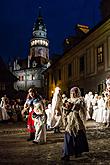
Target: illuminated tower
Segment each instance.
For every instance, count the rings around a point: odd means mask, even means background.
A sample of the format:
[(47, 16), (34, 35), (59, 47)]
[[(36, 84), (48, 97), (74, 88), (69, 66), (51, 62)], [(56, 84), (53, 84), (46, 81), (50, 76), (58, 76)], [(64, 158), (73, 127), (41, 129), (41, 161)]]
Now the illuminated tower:
[(43, 20), (43, 18), (41, 14), (41, 8), (39, 8), (39, 12), (38, 17), (33, 29), (33, 34), (32, 38), (30, 42), (30, 53), (28, 57), (28, 67), (36, 67), (38, 65), (43, 65), (48, 63), (49, 61), (49, 42), (47, 38), (47, 30)]
[(37, 20), (33, 29), (32, 39), (30, 41), (30, 52), (27, 58), (23, 60), (24, 59), (19, 59), (14, 60), (13, 74), (18, 78), (18, 81), (14, 84), (14, 88), (17, 90), (27, 90), (31, 87), (34, 87), (40, 90), (42, 93), (45, 85), (45, 82), (43, 72), (48, 68), (50, 63), (49, 62), (49, 42), (47, 38), (47, 32), (46, 27), (43, 21), (43, 17), (41, 15), (41, 8), (39, 8), (39, 12)]

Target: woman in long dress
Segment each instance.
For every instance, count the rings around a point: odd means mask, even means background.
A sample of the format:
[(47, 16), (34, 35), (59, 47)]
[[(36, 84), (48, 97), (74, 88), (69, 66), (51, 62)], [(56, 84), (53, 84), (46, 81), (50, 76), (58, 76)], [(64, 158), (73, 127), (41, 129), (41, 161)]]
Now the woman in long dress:
[(77, 157), (81, 156), (81, 153), (89, 151), (88, 144), (86, 136), (86, 133), (84, 124), (84, 120), (86, 117), (85, 108), (85, 104), (83, 99), (80, 95), (80, 91), (78, 87), (73, 87), (70, 92), (70, 99), (67, 101), (69, 101), (71, 105), (71, 109), (68, 115), (67, 116), (67, 125), (65, 129), (64, 140), (63, 153), (62, 160), (69, 160), (70, 158), (70, 156), (75, 155), (75, 157)]
[(34, 112), (32, 116), (34, 121), (35, 131), (35, 139), (34, 137), (33, 143), (39, 144), (40, 143), (45, 143), (46, 141), (46, 115), (43, 103), (42, 101), (39, 101), (35, 103), (34, 108)]
[(7, 105), (9, 105), (9, 101), (7, 97), (6, 98), (6, 94), (5, 96), (1, 98), (1, 104), (0, 102), (1, 112), (2, 119), (3, 121), (7, 121), (11, 118), (10, 117), (8, 114), (7, 109)]
[(26, 101), (24, 105), (24, 109), (22, 111), (22, 113), (21, 111), (23, 118), (26, 114), (27, 118), (27, 129), (30, 135), (28, 139), (26, 140), (29, 141), (34, 140), (35, 136), (35, 132), (34, 121), (32, 117), (34, 110), (33, 111), (34, 105), (37, 101), (41, 100), (41, 98), (37, 92), (34, 88), (30, 88), (28, 91), (28, 93)]

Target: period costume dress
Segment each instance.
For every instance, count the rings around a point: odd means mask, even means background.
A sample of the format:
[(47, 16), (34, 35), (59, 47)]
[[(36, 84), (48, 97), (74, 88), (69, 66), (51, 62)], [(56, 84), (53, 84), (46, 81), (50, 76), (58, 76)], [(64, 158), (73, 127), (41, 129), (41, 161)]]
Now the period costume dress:
[(46, 115), (43, 103), (41, 102), (43, 101), (38, 101), (34, 106), (34, 110), (33, 108), (34, 113), (33, 113), (32, 117), (34, 121), (35, 133), (35, 137), (33, 141), (35, 143), (45, 143), (46, 141)]
[(22, 112), (22, 115), (26, 113), (27, 117), (27, 130), (30, 134), (30, 137), (26, 140), (31, 141), (29, 140), (34, 140), (35, 136), (35, 133), (36, 129), (35, 131), (34, 121), (32, 117), (32, 116), (34, 112), (33, 108), (34, 108), (35, 103), (40, 101), (42, 99), (40, 95), (37, 94), (36, 96), (31, 98), (27, 98), (25, 104), (24, 103), (24, 108)]
[(86, 119), (87, 120), (92, 119), (93, 110), (93, 106), (92, 103), (93, 97), (92, 92), (89, 92), (89, 93), (85, 95), (85, 100), (87, 108)]
[(60, 132), (60, 127), (62, 123), (62, 103), (63, 105), (62, 101), (62, 97), (60, 91), (62, 90), (58, 87), (56, 87), (55, 90), (52, 100), (52, 104), (51, 119), (51, 127), (54, 128), (54, 133)]
[(6, 121), (10, 119), (10, 116), (8, 115), (7, 108), (8, 102), (8, 98), (4, 96), (4, 97), (1, 98), (0, 108), (1, 112), (1, 120)]
[(33, 107), (36, 101), (36, 99), (34, 98), (30, 99), (28, 99), (26, 100), (26, 104), (30, 105), (29, 106), (29, 110), (27, 122), (27, 126), (28, 132), (34, 133), (35, 132), (34, 123), (33, 118), (32, 120), (32, 115), (34, 111), (33, 112)]
[(105, 102), (102, 96), (99, 96), (99, 98), (97, 102), (98, 103), (98, 107), (96, 117), (96, 122), (99, 123), (103, 123), (103, 115), (105, 108)]
[(96, 121), (97, 114), (98, 108), (98, 94), (95, 94), (95, 95), (92, 101), (93, 108), (93, 112), (92, 119)]
[(36, 101), (36, 99), (34, 98), (30, 98), (32, 99), (26, 99), (25, 106), (26, 104), (26, 108), (24, 109), (27, 120), (27, 130), (30, 134), (30, 136), (27, 140), (29, 141), (34, 139), (35, 135), (34, 119), (33, 121), (32, 116), (32, 115), (34, 111), (33, 112), (33, 107)]
[(47, 117), (47, 121), (46, 123), (47, 127), (46, 125), (47, 130), (51, 128), (51, 110), (52, 108), (51, 103), (49, 103), (47, 108), (45, 110)]
[(67, 125), (65, 129), (64, 142), (63, 151), (63, 155), (62, 160), (69, 160), (69, 157), (73, 155), (78, 156), (83, 152), (87, 152), (89, 151), (88, 144), (86, 136), (86, 133), (84, 123), (84, 118), (86, 118), (85, 111), (85, 105), (83, 100), (82, 97), (77, 97), (79, 98), (73, 98), (68, 100), (72, 105), (71, 111), (70, 112), (67, 116)]

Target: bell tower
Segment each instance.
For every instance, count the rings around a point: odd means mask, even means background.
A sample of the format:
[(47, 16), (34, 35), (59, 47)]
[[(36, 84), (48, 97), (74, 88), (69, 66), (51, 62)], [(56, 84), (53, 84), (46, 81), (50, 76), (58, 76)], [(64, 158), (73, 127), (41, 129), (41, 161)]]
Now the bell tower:
[(49, 42), (47, 38), (47, 30), (45, 25), (43, 19), (41, 12), (41, 7), (39, 7), (39, 11), (37, 20), (34, 26), (33, 31), (32, 39), (30, 41), (30, 53), (28, 57), (28, 67), (36, 67), (38, 65), (44, 65), (48, 63), (49, 61)]

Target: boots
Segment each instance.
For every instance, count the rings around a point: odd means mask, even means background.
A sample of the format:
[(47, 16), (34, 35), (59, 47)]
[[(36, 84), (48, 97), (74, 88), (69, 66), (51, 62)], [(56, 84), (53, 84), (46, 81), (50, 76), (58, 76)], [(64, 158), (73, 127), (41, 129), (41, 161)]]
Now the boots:
[(34, 140), (35, 136), (35, 132), (30, 132), (30, 137), (26, 140), (29, 141)]

